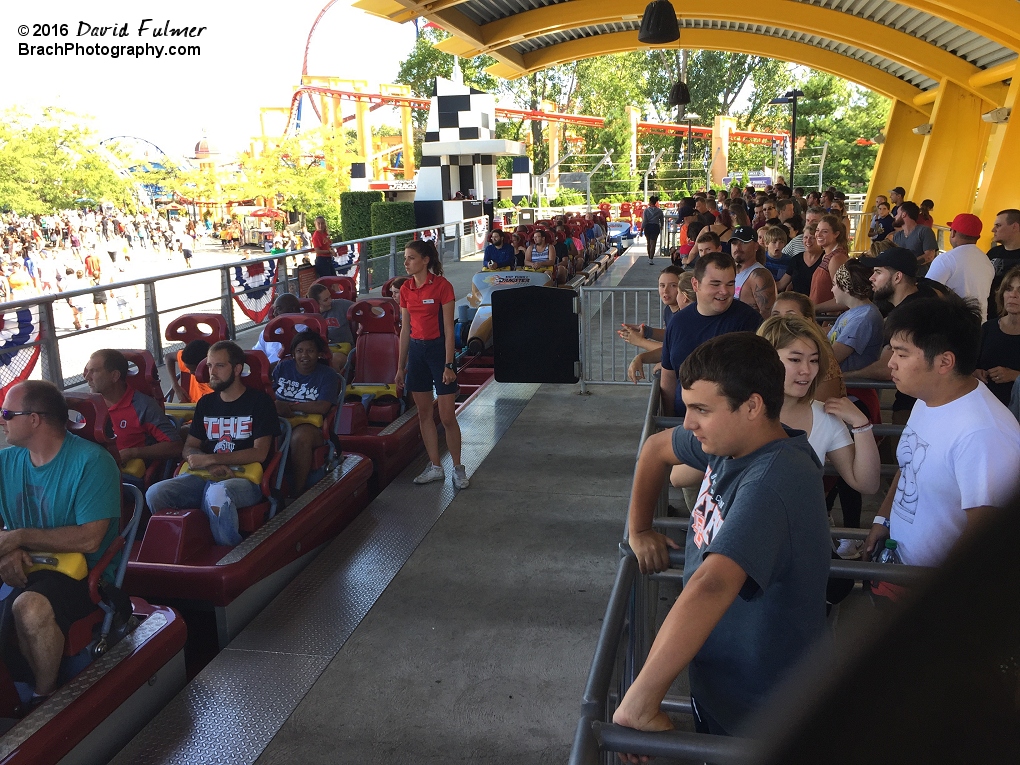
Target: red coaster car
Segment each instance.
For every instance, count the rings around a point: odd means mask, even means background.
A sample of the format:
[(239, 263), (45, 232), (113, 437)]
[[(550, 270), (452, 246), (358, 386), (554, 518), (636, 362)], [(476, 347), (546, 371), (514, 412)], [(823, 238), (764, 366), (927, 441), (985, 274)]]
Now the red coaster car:
[[(119, 553), (131, 546), (142, 512), (142, 495), (135, 487), (124, 486), (129, 499), (122, 510), (122, 532), (89, 574), (90, 595), (99, 608), (92, 614), (74, 623), (66, 637), (60, 675), (61, 683), (56, 692), (22, 718), (32, 686), (15, 682), (6, 664), (0, 660), (0, 748), (0, 762), (48, 765), (60, 762), (106, 762), (124, 746), (185, 684), (184, 646), (188, 635), (182, 618), (171, 608), (150, 605), (139, 598), (130, 598), (131, 616), (117, 615), (114, 603), (105, 601), (99, 588), (100, 574)], [(68, 426), (72, 432), (101, 444), (115, 454), (115, 448), (102, 431), (108, 415), (101, 395), (67, 396), (75, 417)], [(125, 555), (117, 569), (116, 584), (122, 583), (127, 563)]]
[[(367, 485), (372, 473), (371, 461), (357, 454), (345, 454), (341, 463), (284, 509), (280, 497), (287, 444), (284, 438), (264, 469), (261, 483), (265, 502), (238, 510), (241, 532), (249, 535), (234, 548), (214, 544), (207, 518), (200, 509), (168, 510), (152, 515), (142, 540), (134, 545), (125, 581), (125, 591), (157, 601), (215, 611), (220, 647), (225, 646), (271, 598), (313, 558), (319, 547), (341, 531), (367, 504), (370, 496)], [(267, 358), (259, 351), (248, 351), (242, 379), (245, 384), (271, 394)], [(204, 362), (195, 370), (200, 380), (205, 374)]]

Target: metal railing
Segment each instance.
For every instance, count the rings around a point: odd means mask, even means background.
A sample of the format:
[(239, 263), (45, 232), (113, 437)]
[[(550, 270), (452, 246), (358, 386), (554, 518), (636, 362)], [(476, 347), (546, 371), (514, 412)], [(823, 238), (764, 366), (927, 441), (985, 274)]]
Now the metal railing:
[[(570, 765), (609, 765), (616, 762), (616, 752), (722, 764), (743, 765), (754, 761), (759, 748), (755, 740), (676, 731), (649, 733), (611, 724), (612, 715), (636, 677), (648, 655), (654, 634), (659, 582), (669, 582), (682, 589), (685, 555), (680, 551), (669, 551), (670, 568), (656, 574), (642, 575), (627, 542), (628, 530), (625, 526), (617, 573), (607, 605), (581, 701), (580, 718), (576, 728), (569, 761)], [(909, 566), (834, 559), (830, 562), (829, 578), (881, 581), (904, 586), (918, 586), (928, 579), (932, 569)], [(655, 377), (650, 393), (637, 456), (646, 440), (663, 426), (675, 424), (673, 420), (661, 417), (659, 385)], [(668, 482), (656, 507), (652, 525), (661, 532), (686, 533), (689, 522), (686, 518), (667, 517)], [(660, 708), (670, 714), (692, 714), (691, 697), (667, 695)], [(865, 539), (868, 530), (833, 528), (832, 538)]]
[[(64, 390), (84, 381), (81, 373), (66, 375), (64, 369), (82, 370), (90, 354), (101, 347), (146, 348), (161, 365), (164, 353), (180, 347), (179, 343), (167, 343), (164, 339), (165, 326), (179, 315), (192, 312), (219, 313), (226, 318), (229, 338), (236, 339), (237, 333), (260, 325), (248, 319), (234, 300), (235, 296), (259, 294), (273, 286), (268, 284), (242, 289), (233, 285), (231, 273), (236, 269), (249, 269), (259, 264), (276, 263), (276, 290), (297, 293), (297, 258), (314, 251), (303, 249), (216, 265), (93, 286), (83, 289), (44, 295), (0, 304), (0, 314), (15, 315), (24, 310), (30, 311), (29, 320), (38, 327), (38, 339), (14, 346), (3, 346), (2, 353), (12, 355), (25, 348), (40, 348), (38, 373)], [(485, 242), (481, 234), (487, 227), (483, 218), (437, 227), (425, 227), (335, 243), (334, 247), (346, 245), (359, 255), (350, 267), (358, 270), (359, 293), (365, 294), (398, 272), (397, 240), (417, 234), (434, 233), (441, 260), (457, 260), (484, 250)], [(129, 306), (129, 315), (102, 321), (83, 329), (61, 329), (70, 325), (75, 299), (81, 298), (86, 311), (92, 310), (92, 295), (113, 292), (134, 293), (143, 306), (139, 313)], [(389, 240), (387, 254), (365, 257), (372, 242)], [(99, 332), (96, 344), (82, 343), (83, 337)], [(106, 330), (121, 330), (116, 336), (110, 335)], [(216, 273), (219, 278), (214, 280), (207, 276)], [(214, 282), (219, 288), (209, 289)]]
[(617, 333), (623, 323), (634, 325), (643, 324), (650, 327), (664, 327), (663, 305), (655, 288), (646, 288), (582, 286), (579, 293), (581, 330), (580, 337), (580, 354), (582, 369), (582, 392), (588, 384), (631, 384), (626, 377), (627, 368), (633, 357), (642, 350), (623, 340)]

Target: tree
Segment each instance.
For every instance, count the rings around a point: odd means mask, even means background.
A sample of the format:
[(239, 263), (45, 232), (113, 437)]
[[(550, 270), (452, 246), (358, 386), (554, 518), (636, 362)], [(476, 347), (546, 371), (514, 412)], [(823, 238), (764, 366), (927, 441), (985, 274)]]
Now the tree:
[[(877, 146), (858, 143), (859, 139), (869, 140), (884, 128), (889, 108), (889, 101), (883, 97), (829, 74), (811, 71), (798, 86), (806, 94), (798, 101), (798, 137), (803, 139), (803, 147), (819, 147), (828, 142), (828, 149), (824, 169), (823, 186), (833, 185), (846, 193), (866, 190), (877, 153)], [(806, 186), (808, 181), (817, 176), (817, 170), (808, 170), (809, 156), (805, 153), (798, 156), (796, 182)]]
[(42, 214), (108, 201), (124, 208), (134, 208), (134, 201), (131, 179), (118, 173), (111, 165), (117, 159), (99, 145), (93, 130), (81, 116), (53, 107), (47, 107), (37, 116), (15, 109), (6, 111), (0, 123), (0, 209), (11, 209), (23, 214)]

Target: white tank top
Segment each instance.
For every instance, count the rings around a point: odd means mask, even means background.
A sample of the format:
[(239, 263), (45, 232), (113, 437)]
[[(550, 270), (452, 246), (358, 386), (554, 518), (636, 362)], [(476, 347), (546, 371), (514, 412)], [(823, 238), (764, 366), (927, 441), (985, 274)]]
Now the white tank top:
[(537, 249), (537, 246), (533, 246), (531, 260), (536, 263), (543, 262), (548, 262), (550, 257), (550, 247), (548, 244), (545, 249), (541, 251)]
[(739, 299), (743, 283), (745, 282), (747, 278), (753, 271), (764, 267), (764, 266), (756, 262), (752, 267), (736, 275), (734, 298)]

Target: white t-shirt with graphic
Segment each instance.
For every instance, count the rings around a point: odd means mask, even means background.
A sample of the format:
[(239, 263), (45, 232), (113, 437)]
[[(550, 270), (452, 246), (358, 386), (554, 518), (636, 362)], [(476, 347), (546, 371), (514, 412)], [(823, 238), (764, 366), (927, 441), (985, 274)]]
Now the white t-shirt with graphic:
[(947, 404), (930, 408), (920, 399), (915, 403), (897, 449), (897, 459), (901, 472), (890, 516), (890, 537), (897, 541), (900, 557), (907, 565), (938, 566), (968, 525), (965, 509), (985, 506), (1004, 507), (1020, 484), (1020, 424), (984, 384), (979, 382), (973, 391)]

